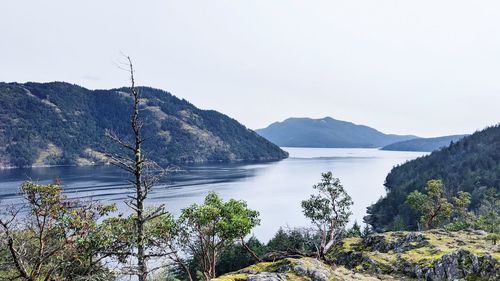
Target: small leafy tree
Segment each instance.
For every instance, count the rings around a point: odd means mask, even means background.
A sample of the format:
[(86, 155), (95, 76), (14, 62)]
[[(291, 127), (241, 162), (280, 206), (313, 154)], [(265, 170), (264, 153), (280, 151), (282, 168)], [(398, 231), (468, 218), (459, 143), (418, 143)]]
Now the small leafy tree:
[(221, 253), (227, 246), (232, 244), (236, 240), (240, 240), (251, 232), (252, 229), (260, 223), (258, 212), (248, 208), (246, 202), (232, 199), (225, 202), (215, 193), (211, 192), (206, 196), (203, 205), (194, 204), (187, 208), (183, 209), (178, 224), (181, 238), (185, 247), (191, 255), (199, 257), (200, 261), (200, 266), (203, 271), (203, 278), (206, 280), (216, 277), (216, 266)]
[(482, 198), (480, 207), (478, 209), (477, 214), (478, 216), (476, 224), (477, 227), (491, 233), (495, 233), (500, 235), (500, 195), (495, 188), (489, 188), (485, 193)]
[(350, 196), (346, 193), (338, 178), (334, 178), (331, 172), (322, 173), (322, 181), (312, 187), (319, 193), (311, 195), (310, 199), (302, 201), (303, 214), (315, 224), (321, 234), (320, 244), (318, 251), (318, 256), (323, 259), (325, 255), (339, 239), (344, 231), (347, 223), (351, 214), (350, 208), (353, 203)]
[(460, 191), (456, 196), (452, 198), (453, 206), (453, 217), (451, 222), (447, 226), (446, 224), (446, 229), (454, 231), (462, 230), (473, 226), (476, 219), (473, 213), (468, 210), (471, 202), (471, 194), (467, 192)]
[(116, 208), (112, 205), (100, 205), (93, 202), (84, 202), (67, 199), (60, 194), (62, 190), (60, 184), (41, 185), (30, 182), (24, 182), (21, 187), (25, 208), (12, 208), (7, 213), (6, 209), (0, 216), (0, 248), (6, 249), (6, 266), (12, 270), (5, 277), (15, 280), (74, 280), (102, 276), (109, 276), (109, 271), (103, 267), (102, 261), (107, 256), (99, 251), (99, 246), (87, 238), (94, 236), (99, 230), (98, 220)]
[(424, 229), (430, 229), (439, 226), (451, 217), (452, 213), (453, 207), (444, 196), (444, 187), (441, 180), (428, 180), (426, 187), (426, 194), (416, 191), (409, 194), (406, 201), (408, 205), (421, 215), (420, 220), (424, 227)]
[[(184, 273), (187, 280), (193, 280), (186, 261), (181, 252), (179, 238), (179, 230), (177, 222), (172, 215), (167, 213), (155, 216), (144, 223), (144, 246), (147, 250), (147, 256), (154, 259), (156, 267), (151, 267), (147, 270), (151, 272), (169, 267), (173, 262)], [(135, 222), (137, 220), (134, 213), (127, 217), (115, 217), (107, 219), (101, 224), (100, 228), (99, 237), (93, 239), (100, 241), (104, 248), (103, 251), (108, 253), (119, 260), (117, 261), (125, 265), (129, 261), (129, 257), (134, 254), (137, 244), (137, 240), (134, 235), (136, 230)], [(155, 209), (145, 210), (145, 215), (150, 215)]]

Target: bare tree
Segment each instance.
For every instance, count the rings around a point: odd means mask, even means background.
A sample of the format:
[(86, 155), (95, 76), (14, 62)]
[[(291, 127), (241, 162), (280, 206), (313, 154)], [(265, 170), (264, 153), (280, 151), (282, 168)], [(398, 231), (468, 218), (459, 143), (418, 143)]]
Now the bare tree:
[(166, 214), (163, 205), (147, 210), (145, 204), (148, 195), (159, 180), (167, 171), (146, 157), (143, 151), (143, 144), (146, 140), (142, 134), (143, 124), (140, 119), (140, 91), (135, 85), (134, 69), (131, 58), (127, 56), (127, 65), (130, 76), (131, 85), (130, 91), (133, 102), (133, 106), (130, 123), (133, 135), (131, 142), (121, 138), (111, 131), (106, 131), (106, 136), (120, 147), (123, 153), (105, 153), (112, 164), (125, 171), (131, 176), (130, 182), (134, 192), (125, 203), (133, 210), (134, 214), (133, 219), (135, 223), (135, 229), (133, 233), (134, 239), (134, 247), (132, 255), (136, 259), (136, 264), (127, 270), (127, 273), (137, 276), (139, 281), (146, 281), (148, 274), (155, 269), (148, 269), (148, 260), (159, 255), (148, 250), (148, 244), (145, 227), (148, 222)]

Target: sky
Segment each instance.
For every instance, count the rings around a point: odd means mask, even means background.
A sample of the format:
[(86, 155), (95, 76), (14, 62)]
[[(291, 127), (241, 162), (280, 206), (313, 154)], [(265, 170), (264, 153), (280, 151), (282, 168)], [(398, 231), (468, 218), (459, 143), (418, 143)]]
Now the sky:
[(129, 84), (127, 73), (119, 68), (123, 53), (132, 57), (136, 68), (136, 79), (139, 84), (164, 89), (204, 109), (214, 109), (231, 116), (250, 128), (257, 129), (290, 117), (331, 117), (373, 127), (386, 133), (411, 134), (427, 137), (471, 132), (500, 122), (500, 1), (423, 0), (415, 1), (394, 0), (303, 1), (282, 0), (172, 1), (87, 0), (83, 1), (31, 1), (18, 0), (0, 2), (0, 82), (27, 82), (67, 81), (90, 89), (119, 87)]

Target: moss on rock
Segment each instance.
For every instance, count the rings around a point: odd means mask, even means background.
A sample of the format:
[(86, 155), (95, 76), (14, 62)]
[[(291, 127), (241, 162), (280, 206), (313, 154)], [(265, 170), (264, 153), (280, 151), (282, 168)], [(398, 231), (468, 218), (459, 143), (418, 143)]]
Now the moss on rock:
[(490, 278), (497, 279), (499, 272), (499, 248), (488, 241), (485, 233), (470, 231), (449, 232), (442, 230), (434, 230), (425, 232), (391, 232), (373, 235), (364, 239), (354, 240), (350, 238), (343, 242), (342, 247), (333, 251), (327, 256), (333, 261), (356, 271), (389, 274), (404, 274), (411, 277), (422, 278), (429, 280), (451, 280), (455, 278)]
[(328, 259), (338, 265), (333, 267), (313, 258), (288, 258), (272, 262), (260, 263), (221, 277), (214, 280), (221, 281), (278, 281), (282, 280), (299, 281), (368, 280), (473, 280), (499, 280), (500, 264), (499, 266), (500, 248), (489, 241), (486, 233), (471, 231), (448, 232), (443, 230), (434, 230), (423, 232), (391, 232), (373, 235), (364, 239), (358, 238), (349, 238), (345, 239), (327, 255)]
[(266, 262), (253, 265), (239, 271), (221, 276), (212, 281), (304, 281), (342, 281), (353, 280), (368, 281), (391, 280), (414, 280), (400, 276), (392, 276), (380, 274), (371, 274), (353, 271), (342, 266), (330, 266), (316, 259), (303, 257), (299, 259), (288, 258), (274, 262)]

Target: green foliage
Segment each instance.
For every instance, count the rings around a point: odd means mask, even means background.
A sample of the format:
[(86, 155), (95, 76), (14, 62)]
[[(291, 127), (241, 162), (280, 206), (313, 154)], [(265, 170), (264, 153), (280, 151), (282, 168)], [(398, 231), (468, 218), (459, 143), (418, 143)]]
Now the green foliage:
[(477, 211), (478, 218), (477, 221), (477, 227), (486, 231), (492, 233), (500, 234), (500, 194), (495, 188), (491, 188), (486, 191), (482, 197), (481, 204)]
[(361, 228), (359, 224), (355, 221), (352, 227), (346, 232), (345, 237), (361, 237), (362, 235)]
[(467, 192), (459, 191), (456, 197), (452, 197), (453, 207), (453, 214), (452, 221), (444, 227), (448, 230), (455, 231), (464, 230), (471, 227), (475, 226), (477, 220), (474, 214), (468, 210), (471, 202), (471, 195)]
[[(235, 271), (253, 264), (256, 262), (255, 258), (250, 255), (246, 249), (239, 243), (234, 243), (227, 246), (221, 253), (219, 259), (217, 263), (216, 270), (217, 276), (221, 275), (225, 273)], [(262, 244), (257, 238), (252, 237), (248, 240), (247, 244), (259, 257), (265, 254), (267, 250), (266, 245)]]
[(493, 245), (496, 245), (498, 240), (500, 239), (500, 234), (496, 233), (491, 233), (487, 235), (487, 239), (492, 241)]
[(495, 197), (484, 198), (484, 202), (488, 204), (490, 208), (483, 207), (484, 213), (478, 217), (473, 213), (468, 210), (471, 202), (471, 195), (467, 192), (459, 191), (457, 196), (452, 197), (453, 204), (450, 204), (444, 196), (445, 190), (440, 180), (430, 180), (426, 188), (428, 194), (423, 194), (417, 191), (412, 192), (407, 198), (407, 204), (414, 209), (421, 215), (420, 220), (425, 229), (444, 226), (448, 231), (455, 231), (464, 230), (470, 228), (479, 228), (491, 231), (496, 231), (491, 227), (495, 227), (498, 220), (497, 215), (499, 210), (498, 206), (491, 208), (492, 204), (488, 203)]
[(310, 196), (310, 199), (301, 202), (304, 214), (307, 218), (311, 219), (312, 223), (321, 228), (333, 222), (340, 227), (343, 227), (348, 221), (351, 214), (350, 207), (353, 204), (350, 196), (345, 191), (338, 178), (334, 178), (331, 172), (322, 173), (322, 181), (312, 187), (319, 192)]
[(216, 276), (216, 266), (222, 251), (232, 244), (237, 239), (241, 239), (250, 233), (251, 230), (260, 223), (258, 212), (248, 208), (246, 202), (231, 199), (225, 203), (216, 193), (212, 192), (206, 196), (203, 205), (194, 204), (187, 208), (183, 209), (178, 224), (182, 243), (189, 251), (192, 256), (200, 259), (200, 267), (206, 279), (212, 278)]
[[(82, 161), (99, 163), (104, 160), (87, 150), (115, 152), (117, 148), (111, 143), (103, 140), (106, 129), (112, 129), (117, 135), (130, 138), (130, 97), (119, 92), (130, 91), (126, 88), (107, 90), (90, 90), (66, 83), (54, 82), (52, 83), (0, 83), (0, 132), (0, 165), (22, 167), (35, 164), (54, 165), (76, 165)], [(143, 99), (141, 115), (144, 121), (144, 134), (150, 137), (144, 144), (145, 151), (156, 151), (150, 157), (159, 164), (207, 161), (263, 160), (276, 160), (285, 158), (287, 154), (278, 147), (246, 128), (235, 120), (215, 111), (201, 110), (189, 103), (161, 90), (145, 87), (139, 87)], [(41, 159), (42, 151), (49, 151), (49, 143), (60, 149), (60, 153), (50, 153)]]
[(306, 254), (315, 252), (317, 250), (316, 245), (320, 245), (320, 238), (317, 232), (312, 232), (307, 229), (301, 229), (297, 228), (287, 229), (280, 228), (276, 233), (272, 239), (268, 242), (267, 247), (267, 252), (278, 252), (299, 253)]
[(334, 178), (331, 172), (322, 173), (322, 181), (313, 187), (318, 193), (310, 196), (310, 199), (301, 202), (304, 215), (316, 226), (321, 234), (321, 241), (318, 254), (322, 258), (326, 253), (338, 240), (344, 231), (345, 227), (349, 220), (351, 214), (350, 207), (353, 203), (350, 196), (346, 193), (338, 178)]
[(361, 235), (362, 238), (365, 238), (373, 234), (374, 232), (370, 226), (371, 225), (365, 224), (365, 227), (364, 227), (362, 232)]
[[(300, 228), (286, 229), (280, 228), (271, 240), (266, 245), (262, 243), (256, 238), (252, 237), (248, 240), (247, 244), (258, 256), (262, 257), (267, 254), (275, 252), (286, 252), (292, 254), (307, 254), (315, 252), (320, 239), (316, 232), (313, 232), (309, 229), (298, 229)], [(256, 260), (242, 245), (240, 242), (234, 242), (227, 245), (224, 250), (220, 253), (216, 266), (216, 270), (217, 276), (238, 270), (250, 265), (255, 264)], [(192, 255), (188, 262), (190, 270), (195, 280), (204, 280), (203, 273), (196, 277), (196, 272), (202, 272), (202, 260), (200, 255)], [(177, 278), (184, 281), (186, 278), (185, 273), (177, 266), (172, 270)]]
[(20, 214), (18, 210), (6, 211), (0, 215), (0, 259), (5, 268), (0, 267), (0, 275), (8, 278), (28, 280), (111, 280), (115, 276), (100, 262), (105, 256), (92, 238), (96, 236), (99, 231), (98, 220), (116, 209), (113, 205), (100, 205), (93, 202), (83, 202), (65, 199), (61, 194), (61, 188), (59, 184), (40, 185), (30, 182), (24, 182), (20, 189), (23, 195), (27, 213)]
[[(116, 258), (118, 262), (124, 264), (128, 263), (132, 254), (137, 247), (137, 238), (136, 215), (132, 214), (126, 217), (121, 216), (108, 218), (99, 225), (99, 231), (93, 236), (89, 238), (99, 250), (106, 253), (110, 253), (110, 256)], [(176, 258), (169, 255), (174, 251), (178, 251), (175, 245), (179, 229), (175, 219), (170, 213), (163, 213), (159, 214), (153, 210), (146, 210), (145, 217), (153, 214), (157, 214), (149, 220), (144, 223), (145, 248), (148, 249), (147, 254), (153, 254), (158, 257), (169, 258), (174, 261)]]
[(420, 220), (425, 229), (429, 229), (440, 226), (451, 217), (452, 213), (453, 207), (444, 196), (444, 187), (441, 180), (431, 180), (427, 182), (426, 189), (426, 194), (423, 194), (418, 191), (415, 191), (409, 194), (406, 201), (409, 206), (415, 210), (421, 215)]
[(393, 229), (395, 224), (395, 220), (399, 218), (410, 230), (416, 230), (420, 215), (406, 206), (405, 201), (409, 194), (414, 191), (422, 192), (428, 179), (440, 179), (447, 188), (446, 196), (449, 200), (460, 191), (471, 193), (471, 202), (469, 210), (477, 213), (484, 197), (485, 187), (493, 187), (498, 194), (500, 190), (500, 142), (500, 124), (467, 136), (448, 147), (393, 168), (386, 178), (385, 184), (388, 194), (367, 209), (368, 216), (364, 219), (377, 231), (381, 231)]

